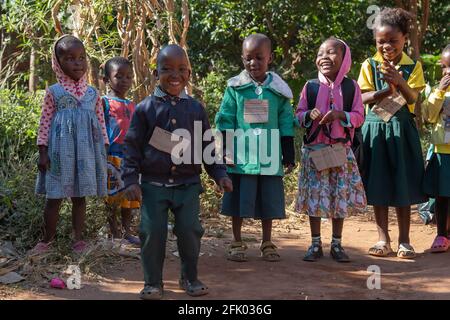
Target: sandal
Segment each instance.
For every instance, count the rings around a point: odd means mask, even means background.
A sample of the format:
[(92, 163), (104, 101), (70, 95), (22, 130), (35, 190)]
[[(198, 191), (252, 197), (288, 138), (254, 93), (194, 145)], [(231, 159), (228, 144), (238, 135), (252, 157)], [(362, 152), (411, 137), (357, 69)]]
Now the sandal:
[(313, 243), (308, 249), (308, 250), (303, 259), (303, 261), (314, 262), (318, 260), (319, 258), (323, 257), (323, 252), (321, 244), (317, 243)]
[(130, 234), (129, 235), (125, 235), (124, 238), (129, 244), (137, 246), (140, 246), (141, 243), (139, 238)]
[(261, 255), (264, 261), (275, 262), (282, 260), (280, 256), (276, 250), (277, 247), (270, 241), (266, 241), (262, 243), (260, 248), (261, 252)]
[(146, 284), (140, 293), (140, 299), (145, 300), (158, 300), (162, 299), (163, 295), (163, 283), (159, 286), (155, 286), (149, 285)]
[(432, 243), (431, 250), (429, 250), (433, 253), (437, 253), (446, 252), (448, 249), (450, 245), (450, 242), (446, 237), (442, 236), (437, 236), (434, 240), (433, 245)]
[(186, 294), (190, 295), (195, 297), (205, 295), (209, 293), (209, 288), (205, 285), (199, 280), (190, 281), (186, 279), (180, 279), (179, 282), (179, 288), (185, 290)]
[(413, 247), (409, 244), (407, 243), (400, 243), (399, 246), (397, 253), (397, 257), (404, 259), (412, 259), (416, 257), (416, 254)]
[(382, 257), (386, 257), (393, 253), (393, 251), (390, 245), (391, 244), (384, 241), (378, 241), (374, 246), (369, 249), (368, 254), (373, 256)]
[(42, 242), (38, 242), (35, 246), (30, 252), (32, 254), (42, 254), (48, 252), (50, 249), (51, 242), (46, 243), (41, 241)]
[(246, 255), (245, 252), (247, 248), (247, 245), (242, 241), (233, 241), (230, 245), (227, 252), (227, 259), (231, 261), (240, 262), (244, 262), (248, 260)]
[(337, 243), (332, 243), (331, 246), (330, 253), (332, 257), (335, 261), (344, 263), (346, 262), (350, 262), (350, 258), (348, 256), (345, 252), (341, 244)]
[(81, 239), (73, 244), (72, 248), (75, 253), (80, 254), (84, 252), (87, 248), (87, 243)]

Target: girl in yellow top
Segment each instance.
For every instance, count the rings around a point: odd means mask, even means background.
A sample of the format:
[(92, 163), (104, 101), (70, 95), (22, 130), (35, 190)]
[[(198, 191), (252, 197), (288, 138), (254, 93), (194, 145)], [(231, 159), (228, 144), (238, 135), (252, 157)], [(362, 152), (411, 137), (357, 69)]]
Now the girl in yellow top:
[(450, 86), (450, 44), (442, 51), (441, 61), (443, 76), (439, 84), (425, 102), (423, 108), (426, 121), (435, 124), (431, 136), (431, 143), (434, 144), (434, 151), (425, 171), (424, 186), (425, 193), (431, 197), (435, 197), (435, 212), (437, 227), (437, 235), (431, 247), (431, 252), (443, 252), (447, 251), (450, 245), (448, 229), (450, 228), (450, 213), (449, 209), (450, 203)]
[[(399, 243), (397, 256), (401, 258), (415, 258), (415, 252), (409, 241), (410, 215), (410, 205), (426, 202), (427, 198), (422, 189), (424, 166), (419, 136), (414, 120), (414, 104), (425, 85), (422, 67), (419, 61), (414, 61), (403, 52), (409, 30), (411, 17), (409, 13), (399, 8), (386, 8), (381, 11), (375, 20), (374, 30), (377, 52), (374, 57), (367, 59), (362, 66), (358, 82), (362, 92), (362, 99), (367, 108), (367, 115), (362, 129), (363, 141), (364, 162), (362, 175), (367, 197), (367, 204), (373, 205), (375, 214), (379, 237), (379, 241), (369, 250), (369, 254), (376, 256), (387, 256), (392, 252), (388, 230), (388, 212), (389, 206), (396, 207), (399, 229)], [(385, 117), (382, 113), (377, 112), (380, 102), (389, 97), (393, 97), (401, 94), (405, 101), (398, 103), (399, 109), (391, 109), (391, 117)]]

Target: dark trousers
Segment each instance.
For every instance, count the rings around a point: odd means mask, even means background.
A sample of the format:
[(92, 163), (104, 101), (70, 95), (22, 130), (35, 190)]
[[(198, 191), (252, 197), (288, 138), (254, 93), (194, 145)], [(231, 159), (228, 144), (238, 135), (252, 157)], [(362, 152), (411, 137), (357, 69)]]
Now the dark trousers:
[(204, 232), (199, 220), (200, 206), (199, 198), (202, 188), (200, 184), (195, 184), (172, 187), (160, 187), (147, 183), (143, 183), (141, 187), (142, 191), (142, 201), (140, 231), (142, 265), (144, 274), (145, 284), (150, 285), (160, 285), (162, 282), (163, 266), (164, 262), (167, 236), (168, 214), (169, 209), (173, 212), (175, 218), (174, 233), (177, 238), (177, 242), (181, 263), (181, 278), (193, 281), (197, 279), (197, 264), (200, 251), (201, 239)]

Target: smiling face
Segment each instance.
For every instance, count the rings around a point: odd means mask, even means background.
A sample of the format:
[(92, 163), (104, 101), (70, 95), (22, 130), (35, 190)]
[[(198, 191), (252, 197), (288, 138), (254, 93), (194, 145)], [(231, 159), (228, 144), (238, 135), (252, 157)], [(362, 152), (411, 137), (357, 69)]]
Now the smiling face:
[(265, 81), (266, 76), (269, 66), (273, 59), (273, 54), (272, 56), (269, 40), (264, 38), (249, 37), (243, 42), (242, 60), (245, 68), (254, 80), (261, 82)]
[(375, 36), (376, 46), (379, 53), (383, 56), (384, 60), (397, 64), (400, 60), (402, 56), (403, 49), (406, 41), (406, 35), (401, 32), (398, 28), (392, 26), (386, 25), (382, 25), (377, 27), (375, 31)]
[(126, 95), (128, 91), (132, 86), (133, 74), (132, 67), (128, 64), (112, 64), (109, 72), (109, 76), (104, 78), (105, 82), (109, 84), (111, 89), (116, 96), (120, 98), (125, 99)]
[(444, 76), (446, 75), (450, 75), (450, 50), (447, 50), (442, 53), (442, 54), (440, 62), (441, 63), (442, 71), (442, 75)]
[(177, 46), (169, 46), (164, 48), (159, 57), (157, 69), (154, 73), (159, 81), (160, 86), (164, 91), (172, 96), (178, 96), (183, 91), (189, 80), (191, 73), (186, 55), (183, 49)]
[(316, 61), (316, 65), (319, 71), (325, 76), (332, 81), (334, 81), (340, 69), (343, 60), (344, 52), (343, 48), (343, 44), (336, 40), (326, 40), (320, 47), (317, 56)]
[(73, 42), (75, 43), (71, 43), (66, 47), (61, 47), (56, 51), (57, 55), (58, 61), (63, 72), (69, 77), (75, 81), (80, 80), (87, 71), (87, 62), (86, 53), (84, 47), (81, 43)]

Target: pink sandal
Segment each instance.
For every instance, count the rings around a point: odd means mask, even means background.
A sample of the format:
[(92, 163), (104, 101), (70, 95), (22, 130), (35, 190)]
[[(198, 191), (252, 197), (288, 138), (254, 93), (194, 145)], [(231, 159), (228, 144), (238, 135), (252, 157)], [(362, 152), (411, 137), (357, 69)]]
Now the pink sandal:
[(431, 247), (431, 252), (434, 253), (446, 252), (448, 249), (450, 245), (450, 242), (446, 237), (442, 236), (437, 236), (434, 241)]
[(31, 251), (31, 254), (42, 254), (48, 252), (50, 249), (51, 242), (48, 243), (44, 242), (40, 241), (42, 242), (38, 242), (35, 246)]
[(75, 253), (83, 253), (87, 248), (87, 243), (81, 239), (73, 244), (72, 248)]

